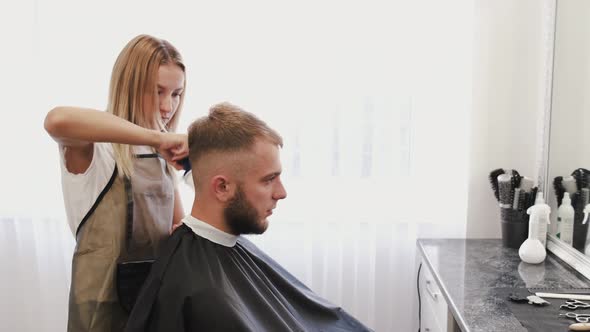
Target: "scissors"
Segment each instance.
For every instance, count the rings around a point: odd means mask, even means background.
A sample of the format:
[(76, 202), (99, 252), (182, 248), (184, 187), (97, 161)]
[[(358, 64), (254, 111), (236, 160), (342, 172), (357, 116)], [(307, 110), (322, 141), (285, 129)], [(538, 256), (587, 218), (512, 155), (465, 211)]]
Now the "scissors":
[(575, 319), (577, 322), (582, 323), (586, 323), (590, 322), (590, 314), (577, 314), (573, 312), (567, 312), (569, 313), (564, 313), (558, 315), (561, 316), (566, 316), (566, 317)]
[(560, 309), (567, 308), (565, 309), (570, 309), (574, 310), (580, 308), (590, 308), (590, 303), (584, 302), (578, 300), (572, 299), (568, 299), (565, 303), (560, 306)]

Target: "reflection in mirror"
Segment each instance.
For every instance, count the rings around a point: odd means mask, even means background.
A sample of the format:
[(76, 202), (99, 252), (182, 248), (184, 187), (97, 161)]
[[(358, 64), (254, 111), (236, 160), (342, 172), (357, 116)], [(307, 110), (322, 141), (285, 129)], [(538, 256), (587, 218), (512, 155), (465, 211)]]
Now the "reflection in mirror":
[[(561, 242), (572, 246), (581, 252), (590, 255), (590, 242), (588, 238), (588, 223), (583, 224), (584, 212), (590, 198), (590, 133), (590, 0), (557, 0), (554, 58), (553, 87), (549, 147), (547, 200), (552, 210), (550, 233), (560, 238)], [(569, 215), (573, 216), (573, 226), (568, 225)], [(572, 208), (568, 206), (568, 195)], [(558, 221), (558, 214), (562, 217)]]

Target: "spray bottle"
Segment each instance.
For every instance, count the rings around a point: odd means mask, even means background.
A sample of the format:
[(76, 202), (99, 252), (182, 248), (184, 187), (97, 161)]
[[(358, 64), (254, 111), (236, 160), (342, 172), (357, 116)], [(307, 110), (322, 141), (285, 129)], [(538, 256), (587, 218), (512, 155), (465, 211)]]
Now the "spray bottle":
[(568, 192), (565, 192), (563, 198), (562, 203), (558, 209), (557, 220), (557, 232), (556, 236), (562, 240), (565, 243), (571, 246), (573, 243), (573, 237), (574, 217), (575, 213), (574, 209), (571, 204), (571, 200)]
[(529, 232), (528, 237), (522, 244), (519, 249), (519, 255), (522, 261), (526, 263), (533, 264), (538, 264), (543, 262), (546, 257), (546, 252), (545, 248), (542, 244), (536, 237), (534, 233), (534, 229), (529, 222)]
[(519, 249), (519, 255), (522, 261), (532, 264), (537, 264), (543, 262), (546, 256), (545, 244), (540, 240), (542, 239), (546, 241), (547, 225), (549, 221), (550, 207), (545, 203), (541, 192), (539, 192), (536, 199), (535, 204), (528, 209), (527, 212), (530, 216), (529, 221), (529, 234), (527, 240), (525, 240)]

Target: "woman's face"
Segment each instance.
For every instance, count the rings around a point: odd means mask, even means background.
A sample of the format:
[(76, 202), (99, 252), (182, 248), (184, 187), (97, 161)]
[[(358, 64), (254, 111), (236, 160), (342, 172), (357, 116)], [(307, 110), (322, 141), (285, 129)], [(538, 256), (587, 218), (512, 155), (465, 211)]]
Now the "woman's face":
[(159, 112), (159, 118), (164, 126), (166, 126), (178, 109), (180, 102), (180, 97), (183, 92), (185, 75), (182, 69), (177, 64), (162, 64), (159, 68), (157, 83), (157, 93), (156, 102)]

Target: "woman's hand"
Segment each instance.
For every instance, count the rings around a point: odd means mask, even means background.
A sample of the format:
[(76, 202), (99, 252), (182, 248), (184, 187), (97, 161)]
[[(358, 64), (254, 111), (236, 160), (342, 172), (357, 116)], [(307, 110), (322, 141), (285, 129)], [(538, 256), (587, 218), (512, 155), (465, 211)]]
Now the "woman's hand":
[(188, 156), (188, 135), (184, 134), (170, 133), (161, 133), (160, 142), (156, 148), (160, 154), (164, 157), (164, 159), (172, 165), (178, 170), (182, 170), (183, 168), (182, 164), (178, 162), (184, 158)]

